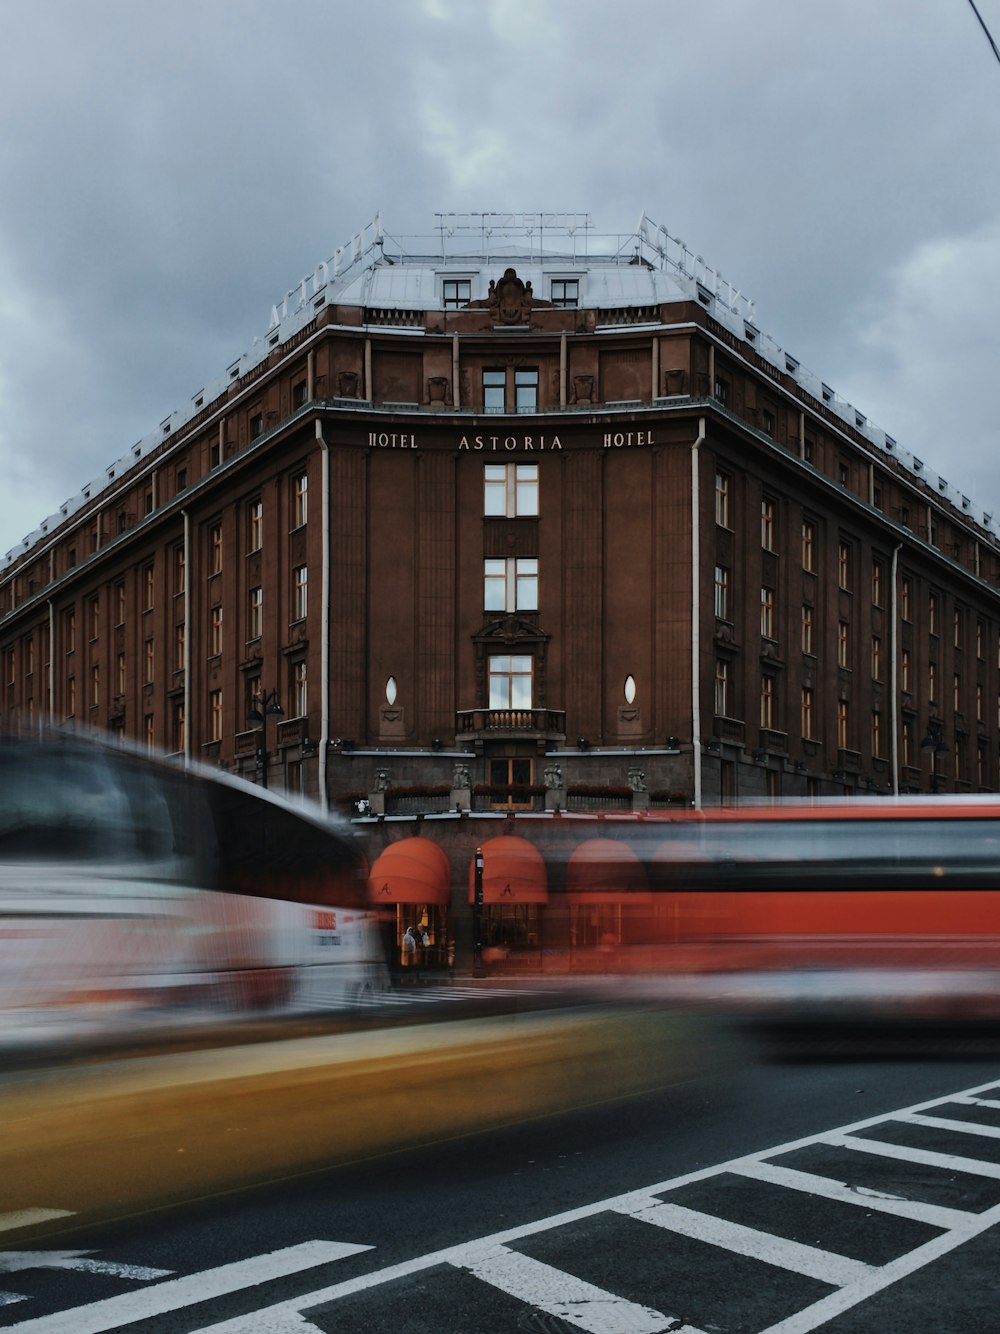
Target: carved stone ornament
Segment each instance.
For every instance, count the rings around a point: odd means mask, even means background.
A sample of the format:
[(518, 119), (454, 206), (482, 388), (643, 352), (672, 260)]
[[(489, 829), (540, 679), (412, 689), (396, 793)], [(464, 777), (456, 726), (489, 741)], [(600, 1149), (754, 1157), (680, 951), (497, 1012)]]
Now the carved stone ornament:
[(630, 788), (634, 792), (643, 792), (647, 791), (644, 771), (637, 767), (631, 767), (628, 771), (628, 779)]
[(387, 770), (381, 769), (376, 771), (374, 791), (377, 793), (383, 793), (389, 790), (391, 783), (390, 773)]
[(518, 277), (514, 268), (508, 267), (500, 279), (490, 281), (487, 299), (468, 303), (468, 308), (488, 308), (495, 325), (523, 325), (528, 323), (532, 308), (553, 308), (553, 303), (535, 298), (530, 281), (526, 283)]
[(471, 784), (470, 773), (468, 767), (464, 765), (455, 765), (453, 772), (451, 784), (452, 791), (463, 791), (471, 789)]
[(544, 772), (544, 776), (545, 786), (547, 790), (560, 790), (564, 787), (561, 766), (554, 763), (545, 767)]

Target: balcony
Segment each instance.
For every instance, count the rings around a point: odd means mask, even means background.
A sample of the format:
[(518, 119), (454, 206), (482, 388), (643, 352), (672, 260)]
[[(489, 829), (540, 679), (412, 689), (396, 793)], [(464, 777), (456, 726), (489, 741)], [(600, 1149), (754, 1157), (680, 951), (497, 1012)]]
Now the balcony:
[(788, 738), (787, 733), (767, 728), (761, 728), (759, 732), (759, 748), (763, 751), (774, 754), (788, 755)]
[(542, 708), (520, 709), (482, 709), (462, 710), (456, 714), (456, 734), (461, 739), (492, 738), (500, 736), (516, 736), (554, 741), (565, 739), (565, 711)]

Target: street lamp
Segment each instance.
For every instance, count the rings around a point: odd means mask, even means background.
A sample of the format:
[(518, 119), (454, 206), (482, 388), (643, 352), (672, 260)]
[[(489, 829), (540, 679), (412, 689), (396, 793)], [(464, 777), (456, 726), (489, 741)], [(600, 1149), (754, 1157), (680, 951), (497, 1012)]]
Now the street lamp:
[(944, 743), (942, 723), (938, 719), (930, 718), (928, 724), (928, 731), (920, 745), (921, 752), (931, 752), (931, 792), (937, 794), (940, 789), (940, 777), (937, 771), (939, 757), (947, 754), (950, 748)]
[(269, 691), (265, 690), (257, 698), (257, 705), (247, 712), (247, 721), (260, 724), (261, 732), (261, 743), (257, 753), (261, 768), (263, 788), (268, 788), (267, 718), (272, 717), (280, 717), (285, 715), (277, 697), (277, 689)]

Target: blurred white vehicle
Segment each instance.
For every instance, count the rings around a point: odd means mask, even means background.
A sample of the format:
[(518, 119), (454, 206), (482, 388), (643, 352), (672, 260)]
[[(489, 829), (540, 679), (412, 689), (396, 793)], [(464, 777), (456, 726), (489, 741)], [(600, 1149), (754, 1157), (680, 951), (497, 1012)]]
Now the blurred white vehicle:
[(349, 1008), (366, 992), (388, 985), (375, 923), (365, 908), (365, 863), (349, 831), (319, 814), (214, 771), (184, 769), (113, 747), (62, 737), (50, 740), (5, 739), (0, 745), (0, 1043), (23, 1043), (75, 1035), (119, 1033), (154, 1023), (227, 1015)]

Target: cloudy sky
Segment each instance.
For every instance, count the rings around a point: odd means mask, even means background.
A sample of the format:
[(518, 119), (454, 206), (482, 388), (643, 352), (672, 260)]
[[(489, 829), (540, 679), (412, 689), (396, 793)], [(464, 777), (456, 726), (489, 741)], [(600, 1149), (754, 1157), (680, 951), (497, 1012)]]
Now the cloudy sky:
[[(430, 232), (435, 211), (589, 211), (597, 231), (630, 232), (643, 210), (755, 300), (760, 328), (984, 509), (1000, 515), (1000, 419), (993, 398), (1000, 373), (1000, 65), (968, 0), (502, 0), (175, 0), (167, 7), (148, 0), (9, 0), (3, 7), (4, 72), (0, 96), (0, 552), (5, 552), (266, 333), (272, 303), (380, 211), (392, 236)], [(982, 19), (1000, 44), (1000, 0), (976, 0)]]

